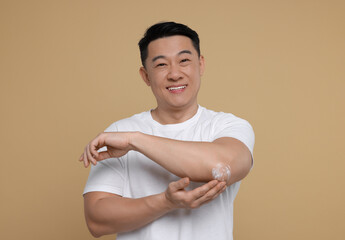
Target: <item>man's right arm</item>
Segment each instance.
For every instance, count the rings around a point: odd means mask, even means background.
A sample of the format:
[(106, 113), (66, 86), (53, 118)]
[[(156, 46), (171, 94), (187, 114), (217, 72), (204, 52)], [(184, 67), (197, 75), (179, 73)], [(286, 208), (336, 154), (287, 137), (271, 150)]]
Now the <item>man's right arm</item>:
[(137, 199), (126, 198), (114, 194), (103, 192), (89, 192), (84, 195), (85, 216), (87, 224), (91, 233), (95, 238), (104, 235), (131, 231), (140, 228), (173, 210), (179, 208), (196, 208), (211, 201), (224, 191), (226, 187), (225, 182), (220, 182), (216, 180), (211, 181), (197, 188), (190, 191), (183, 190), (189, 185), (189, 178), (183, 178), (178, 181), (170, 183), (166, 192)]

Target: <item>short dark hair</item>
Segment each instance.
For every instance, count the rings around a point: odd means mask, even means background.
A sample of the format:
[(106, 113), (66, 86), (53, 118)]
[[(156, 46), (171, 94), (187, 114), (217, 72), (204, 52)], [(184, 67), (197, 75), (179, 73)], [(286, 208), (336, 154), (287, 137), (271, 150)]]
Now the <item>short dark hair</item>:
[(148, 28), (145, 33), (143, 38), (138, 43), (140, 50), (141, 61), (143, 66), (145, 67), (145, 61), (148, 55), (148, 47), (149, 43), (157, 39), (171, 36), (180, 35), (185, 36), (191, 39), (193, 46), (197, 52), (200, 58), (200, 41), (197, 33), (193, 30), (187, 26), (183, 24), (172, 22), (162, 22), (155, 24)]

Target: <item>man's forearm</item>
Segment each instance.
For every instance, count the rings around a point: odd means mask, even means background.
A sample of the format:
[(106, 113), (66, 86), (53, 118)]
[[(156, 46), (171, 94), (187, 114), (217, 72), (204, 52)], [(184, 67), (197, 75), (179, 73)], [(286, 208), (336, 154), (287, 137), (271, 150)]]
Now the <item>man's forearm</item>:
[[(172, 209), (164, 200), (164, 193), (136, 199), (126, 198), (110, 194), (99, 192), (93, 192), (85, 195), (85, 213), (87, 222), (91, 233), (96, 237), (104, 235), (130, 231), (142, 227), (172, 210)], [(103, 195), (103, 197), (99, 196)]]
[(219, 166), (225, 168), (221, 171), (226, 171), (231, 169), (232, 178), (228, 181), (227, 176), (222, 180), (227, 181), (228, 185), (243, 178), (249, 171), (251, 161), (247, 160), (251, 157), (248, 149), (241, 143), (237, 140), (229, 138), (218, 139), (214, 142), (199, 142), (181, 141), (149, 135), (137, 132), (132, 135), (130, 142), (133, 149), (142, 153), (169, 171), (180, 177), (188, 177), (193, 181), (207, 182), (215, 178), (214, 174), (212, 174), (212, 170), (216, 171)]

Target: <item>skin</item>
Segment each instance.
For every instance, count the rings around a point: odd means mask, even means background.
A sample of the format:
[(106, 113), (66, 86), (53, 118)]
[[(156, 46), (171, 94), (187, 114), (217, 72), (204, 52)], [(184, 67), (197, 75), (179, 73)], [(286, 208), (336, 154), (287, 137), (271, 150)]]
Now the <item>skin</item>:
[[(117, 133), (101, 133), (87, 145), (79, 160), (87, 167), (91, 163), (96, 165), (98, 161), (113, 157), (121, 157), (131, 150), (140, 152), (166, 169), (181, 178), (181, 180), (170, 183), (165, 192), (159, 194), (137, 199), (131, 199), (108, 193), (100, 192), (91, 192), (84, 195), (85, 211), (86, 220), (91, 233), (96, 237), (108, 234), (130, 231), (142, 227), (169, 212), (179, 208), (197, 208), (211, 201), (217, 197), (225, 190), (226, 186), (240, 180), (246, 176), (251, 166), (251, 155), (247, 147), (238, 140), (226, 137), (217, 139), (213, 142), (192, 142), (175, 140), (148, 135), (140, 132), (119, 132)], [(151, 89), (157, 101), (157, 107), (151, 113), (153, 118), (162, 124), (171, 124), (183, 122), (192, 117), (198, 109), (197, 98), (201, 80), (205, 65), (203, 57), (198, 55), (189, 38), (182, 36), (173, 36), (155, 40), (148, 45), (148, 57), (144, 67), (140, 68), (139, 73), (145, 82)], [(223, 178), (227, 181), (213, 180), (212, 170), (220, 164), (231, 166), (231, 178)], [(207, 182), (200, 187), (189, 191), (184, 190), (191, 181)], [(97, 150), (107, 145), (107, 151), (98, 154)], [(169, 90), (169, 87), (178, 87), (185, 86), (185, 88), (176, 90)]]

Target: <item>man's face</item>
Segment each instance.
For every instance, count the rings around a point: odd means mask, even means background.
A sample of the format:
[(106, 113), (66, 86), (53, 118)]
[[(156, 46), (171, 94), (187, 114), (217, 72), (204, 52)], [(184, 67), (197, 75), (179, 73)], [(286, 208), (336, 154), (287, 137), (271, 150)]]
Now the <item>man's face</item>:
[(175, 36), (161, 38), (150, 42), (148, 46), (148, 56), (146, 60), (146, 67), (141, 67), (140, 72), (141, 76), (148, 86), (150, 86), (157, 100), (158, 108), (161, 108), (173, 110), (188, 109), (190, 107), (195, 107), (197, 104), (197, 96), (200, 85), (200, 79), (204, 69), (204, 60), (202, 56), (199, 57), (197, 52), (193, 46), (191, 41), (188, 37), (177, 35)]

